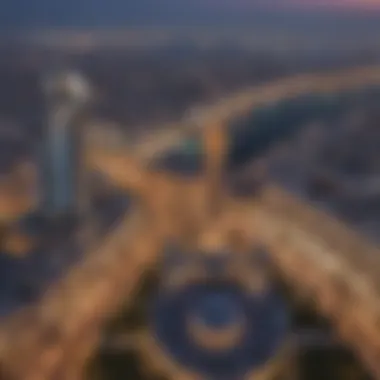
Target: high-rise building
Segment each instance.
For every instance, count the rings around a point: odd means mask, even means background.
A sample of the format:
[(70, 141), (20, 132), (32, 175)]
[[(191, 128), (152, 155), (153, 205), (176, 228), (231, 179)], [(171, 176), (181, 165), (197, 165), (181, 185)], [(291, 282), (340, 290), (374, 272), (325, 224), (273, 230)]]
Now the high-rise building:
[(41, 171), (41, 210), (44, 215), (50, 217), (56, 217), (80, 213), (86, 206), (88, 199), (86, 192), (86, 177), (84, 173), (84, 144), (83, 128), (79, 119), (85, 105), (89, 97), (89, 88), (84, 79), (76, 73), (68, 72), (50, 74), (45, 78), (44, 87), (46, 101), (45, 118), (43, 126), (42, 139), (40, 149)]

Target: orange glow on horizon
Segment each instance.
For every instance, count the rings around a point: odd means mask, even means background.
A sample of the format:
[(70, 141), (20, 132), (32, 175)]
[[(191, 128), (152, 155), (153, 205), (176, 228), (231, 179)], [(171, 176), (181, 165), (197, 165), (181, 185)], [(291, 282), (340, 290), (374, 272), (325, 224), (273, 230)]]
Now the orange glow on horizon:
[(380, 0), (281, 0), (224, 0), (208, 0), (209, 3), (219, 7), (234, 9), (240, 9), (245, 10), (254, 9), (258, 6), (267, 8), (292, 9), (298, 9), (317, 10), (319, 9), (348, 11), (352, 10), (375, 11), (380, 11)]
[(300, 7), (317, 8), (321, 7), (328, 8), (340, 9), (344, 10), (345, 9), (380, 10), (380, 0), (318, 0), (314, 1), (310, 0), (298, 1), (293, 0), (289, 3), (291, 3)]

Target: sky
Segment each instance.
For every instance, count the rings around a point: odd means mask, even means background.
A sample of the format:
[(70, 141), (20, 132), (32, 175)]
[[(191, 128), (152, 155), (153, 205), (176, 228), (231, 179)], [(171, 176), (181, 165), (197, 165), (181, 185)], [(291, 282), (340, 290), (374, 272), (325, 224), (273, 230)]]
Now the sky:
[(258, 5), (283, 8), (308, 9), (319, 9), (344, 11), (347, 10), (380, 10), (380, 0), (206, 0), (204, 1), (215, 7), (220, 6), (227, 8), (233, 9), (233, 8), (242, 10), (247, 9), (251, 9)]
[(380, 18), (380, 0), (0, 0), (0, 29), (5, 29), (57, 27), (83, 26), (92, 27), (102, 27), (159, 24), (208, 23), (223, 23), (233, 20), (237, 23), (243, 19), (247, 22), (260, 18), (263, 13), (280, 13), (305, 12), (310, 15), (314, 12), (355, 15), (359, 10), (369, 16), (376, 11)]

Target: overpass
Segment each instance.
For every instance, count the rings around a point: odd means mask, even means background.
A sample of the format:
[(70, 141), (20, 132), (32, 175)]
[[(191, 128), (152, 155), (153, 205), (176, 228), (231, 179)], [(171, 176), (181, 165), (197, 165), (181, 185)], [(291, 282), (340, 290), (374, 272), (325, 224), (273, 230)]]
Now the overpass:
[[(203, 129), (208, 154), (205, 174), (195, 179), (181, 179), (168, 173), (153, 173), (145, 170), (145, 160), (151, 155), (166, 149), (179, 141), (183, 136), (182, 129), (178, 132), (170, 125), (167, 131), (160, 132), (155, 143), (152, 137), (138, 144), (134, 152), (111, 152), (108, 148), (92, 147), (88, 152), (88, 164), (102, 172), (123, 190), (133, 193), (143, 207), (134, 207), (104, 239), (100, 246), (84, 255), (82, 261), (72, 268), (41, 298), (40, 302), (17, 312), (4, 320), (0, 332), (0, 369), (3, 379), (53, 379), (72, 380), (82, 378), (85, 361), (92, 355), (100, 339), (100, 329), (124, 301), (133, 295), (142, 273), (155, 263), (163, 247), (165, 238), (176, 237), (186, 246), (203, 244), (201, 236), (216, 230), (217, 240), (227, 231), (242, 230), (246, 239), (245, 245), (261, 243), (268, 247), (284, 277), (305, 289), (303, 296), (317, 300), (320, 312), (332, 318), (343, 338), (354, 347), (375, 376), (380, 377), (380, 370), (377, 363), (378, 353), (377, 301), (376, 274), (378, 255), (377, 249), (355, 237), (338, 222), (314, 210), (279, 189), (267, 187), (260, 196), (245, 201), (232, 199), (215, 185), (220, 179), (219, 167), (223, 164), (227, 141), (220, 125), (239, 114), (250, 111), (253, 107), (276, 102), (283, 98), (313, 92), (327, 92), (368, 86), (380, 82), (380, 70), (376, 68), (365, 68), (341, 74), (302, 76), (236, 95), (229, 100), (224, 100), (206, 112), (203, 120), (212, 122), (212, 127)], [(207, 207), (211, 200), (217, 199), (216, 212)], [(146, 214), (156, 216), (147, 224)], [(237, 243), (227, 242), (232, 248)]]

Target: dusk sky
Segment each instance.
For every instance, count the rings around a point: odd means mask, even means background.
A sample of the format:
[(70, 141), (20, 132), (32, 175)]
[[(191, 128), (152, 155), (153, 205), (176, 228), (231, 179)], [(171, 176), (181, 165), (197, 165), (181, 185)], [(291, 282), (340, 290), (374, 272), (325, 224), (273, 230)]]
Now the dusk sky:
[(305, 12), (309, 15), (318, 13), (340, 15), (348, 14), (356, 17), (357, 14), (373, 17), (374, 12), (380, 17), (380, 0), (0, 0), (0, 28), (5, 29), (77, 26), (104, 27), (136, 25), (163, 24), (181, 24), (185, 22), (194, 23), (224, 23), (232, 20), (238, 24), (241, 18), (248, 22), (254, 23), (254, 19), (261, 19), (257, 16), (260, 12), (297, 14)]
[(360, 9), (365, 10), (380, 10), (380, 0), (205, 0), (206, 3), (212, 4), (212, 6), (221, 6), (231, 8), (249, 9), (256, 6), (259, 4), (266, 6), (287, 8), (310, 9), (318, 9), (322, 7), (327, 10), (335, 9), (340, 10)]

